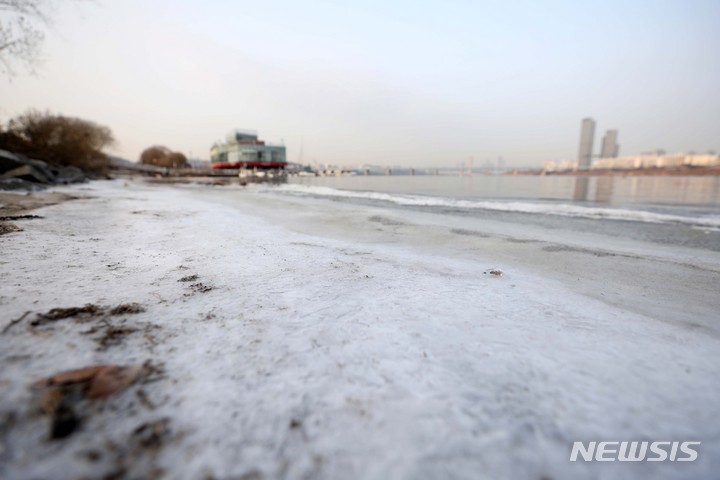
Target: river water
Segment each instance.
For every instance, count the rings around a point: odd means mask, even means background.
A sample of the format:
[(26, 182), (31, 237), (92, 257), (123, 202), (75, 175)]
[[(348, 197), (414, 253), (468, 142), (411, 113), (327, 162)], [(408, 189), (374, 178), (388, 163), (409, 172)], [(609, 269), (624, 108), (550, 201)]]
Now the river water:
[(720, 177), (600, 176), (475, 176), (351, 176), (329, 177), (291, 177), (287, 183), (273, 188), (275, 192), (287, 195), (327, 198), (340, 202), (437, 213), (451, 216), (504, 221), (524, 225), (533, 225), (572, 232), (588, 232), (656, 243), (720, 251)]
[(501, 176), (475, 175), (471, 176), (351, 176), (329, 177), (291, 177), (290, 183), (312, 186), (322, 186), (345, 190), (445, 197), (460, 199), (513, 200), (531, 200), (545, 202), (567, 202), (629, 207), (640, 207), (683, 208), (691, 210), (720, 211), (720, 176), (677, 176), (673, 177), (657, 176)]

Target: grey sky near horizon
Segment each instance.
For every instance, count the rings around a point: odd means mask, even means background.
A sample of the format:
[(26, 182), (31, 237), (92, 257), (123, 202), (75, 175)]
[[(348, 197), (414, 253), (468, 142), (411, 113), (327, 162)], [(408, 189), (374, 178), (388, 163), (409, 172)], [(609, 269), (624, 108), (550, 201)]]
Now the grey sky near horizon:
[(605, 129), (618, 128), (621, 156), (661, 148), (670, 151), (720, 151), (720, 0), (539, 2), (529, 1), (312, 1), (125, 1), (57, 2), (43, 48), (45, 60), (33, 77), (22, 72), (11, 81), (1, 77), (0, 121), (32, 108), (86, 118), (111, 127), (118, 141), (115, 153), (135, 161), (144, 147), (159, 143), (197, 158), (208, 158), (210, 145), (234, 127), (258, 130), (262, 140), (286, 142), (289, 160), (347, 165), (372, 164), (452, 167), (473, 157), (476, 167), (502, 156), (510, 166), (539, 166), (543, 160), (576, 159), (582, 117), (593, 117), (597, 122), (594, 150), (598, 153)]

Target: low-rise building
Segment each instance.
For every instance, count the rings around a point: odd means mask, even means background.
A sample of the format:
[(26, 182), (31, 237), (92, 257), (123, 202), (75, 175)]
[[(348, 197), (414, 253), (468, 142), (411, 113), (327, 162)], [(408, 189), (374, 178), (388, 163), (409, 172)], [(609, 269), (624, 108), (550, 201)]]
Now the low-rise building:
[(246, 168), (269, 169), (283, 169), (287, 166), (285, 145), (279, 144), (271, 144), (259, 139), (256, 131), (236, 129), (227, 134), (224, 142), (215, 142), (210, 151), (212, 168)]
[(592, 165), (592, 169), (628, 169), (653, 168), (705, 167), (720, 166), (720, 155), (701, 155), (682, 153), (677, 153), (673, 154), (647, 154), (631, 156), (623, 156), (615, 158), (601, 158), (593, 161)]
[(543, 170), (547, 172), (566, 171), (578, 170), (578, 162), (571, 160), (560, 160), (558, 161), (547, 161), (543, 162)]

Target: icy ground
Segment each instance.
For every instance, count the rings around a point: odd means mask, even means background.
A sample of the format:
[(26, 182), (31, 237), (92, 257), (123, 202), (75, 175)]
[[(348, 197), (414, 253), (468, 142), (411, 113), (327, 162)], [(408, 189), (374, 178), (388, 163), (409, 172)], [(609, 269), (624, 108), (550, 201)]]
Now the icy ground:
[[(594, 238), (493, 223), (293, 197), (237, 188), (151, 186), (131, 181), (113, 181), (61, 189), (90, 197), (33, 211), (45, 218), (22, 222), (23, 232), (0, 236), (0, 330), (29, 310), (32, 314), (0, 335), (0, 478), (302, 478), (443, 479), (450, 478), (547, 479), (716, 478), (720, 467), (720, 310), (718, 254), (621, 241), (593, 246)], [(33, 381), (63, 370), (99, 364), (137, 365), (149, 361), (158, 369), (155, 381), (134, 385), (108, 398), (87, 403), (80, 428), (66, 439), (48, 440), (48, 417), (39, 414)], [(658, 440), (702, 441), (696, 463), (570, 463), (568, 454), (574, 441)], [(131, 302), (142, 304), (146, 312), (111, 317), (112, 326), (137, 329), (106, 345), (98, 341), (102, 331), (69, 318), (38, 329), (28, 325), (33, 315), (55, 308), (94, 304), (108, 307)], [(167, 425), (148, 438), (141, 427), (162, 421)], [(504, 271), (500, 277), (484, 273), (493, 266)]]

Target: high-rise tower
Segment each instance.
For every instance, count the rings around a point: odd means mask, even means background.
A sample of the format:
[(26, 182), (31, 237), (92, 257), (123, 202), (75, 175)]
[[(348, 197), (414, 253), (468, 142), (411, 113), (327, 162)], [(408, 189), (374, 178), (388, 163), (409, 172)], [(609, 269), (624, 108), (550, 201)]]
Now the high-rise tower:
[(603, 138), (600, 157), (603, 158), (614, 158), (618, 157), (619, 153), (619, 145), (617, 144), (618, 130), (614, 129), (612, 130), (608, 130)]
[(591, 165), (595, 126), (595, 121), (591, 118), (586, 118), (582, 120), (581, 127), (580, 142), (578, 158), (578, 168), (589, 168)]

